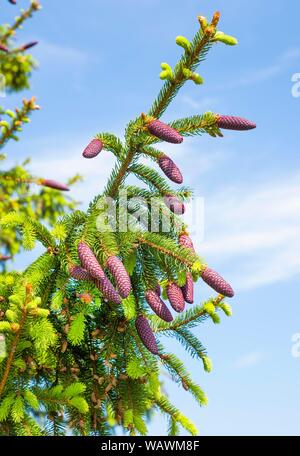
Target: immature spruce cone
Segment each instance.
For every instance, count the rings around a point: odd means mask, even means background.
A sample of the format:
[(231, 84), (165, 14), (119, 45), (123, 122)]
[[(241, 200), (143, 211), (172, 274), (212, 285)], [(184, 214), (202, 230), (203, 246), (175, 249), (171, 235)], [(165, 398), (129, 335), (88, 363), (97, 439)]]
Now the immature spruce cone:
[(27, 43), (20, 47), (21, 52), (22, 51), (25, 51), (37, 45), (38, 43), (38, 41), (35, 41)]
[(4, 45), (0, 43), (0, 51), (2, 51), (6, 53), (9, 52), (8, 48)]
[(165, 195), (164, 200), (164, 201), (166, 205), (173, 213), (177, 215), (181, 215), (185, 213), (185, 208), (184, 204), (180, 201), (179, 200), (176, 196), (172, 195)]
[(192, 304), (194, 303), (194, 284), (192, 276), (190, 273), (187, 273), (187, 277), (185, 285), (181, 288), (184, 298), (187, 303)]
[(185, 303), (182, 290), (181, 289), (178, 285), (174, 283), (170, 283), (167, 287), (167, 290), (166, 288), (168, 298), (172, 307), (176, 312), (181, 313), (185, 308)]
[(215, 271), (210, 268), (207, 267), (203, 273), (202, 275), (202, 279), (212, 288), (217, 292), (222, 295), (230, 298), (234, 296), (234, 292), (231, 286)]
[(88, 245), (83, 242), (80, 242), (78, 246), (78, 255), (82, 265), (84, 269), (85, 269), (89, 272), (92, 277), (98, 280), (102, 280), (106, 278), (106, 276), (102, 268), (99, 264), (97, 259), (92, 251)]
[(92, 280), (92, 276), (90, 275), (88, 271), (79, 266), (72, 266), (69, 268), (69, 272), (71, 276), (71, 277), (77, 280)]
[(143, 316), (138, 316), (135, 322), (136, 328), (140, 338), (144, 345), (152, 354), (157, 355), (158, 355), (158, 348), (154, 335), (147, 319)]
[(181, 233), (179, 237), (179, 243), (181, 246), (191, 250), (194, 252), (195, 252), (195, 250), (192, 239), (186, 234), (185, 233)]
[(219, 128), (224, 129), (235, 130), (239, 131), (250, 130), (256, 128), (256, 124), (246, 119), (240, 117), (232, 116), (218, 115), (217, 118), (217, 124)]
[(160, 167), (165, 174), (171, 181), (176, 183), (178, 184), (182, 184), (183, 180), (183, 176), (182, 176), (181, 172), (172, 159), (165, 155), (163, 155), (158, 159), (158, 163)]
[(145, 293), (146, 300), (149, 305), (156, 314), (163, 320), (167, 322), (171, 322), (173, 319), (173, 317), (166, 305), (155, 291), (151, 290), (150, 290)]
[(16, 5), (17, 3), (17, 1), (15, 0), (9, 0), (10, 3)]
[(66, 185), (53, 180), (47, 179), (42, 179), (41, 181), (41, 185), (54, 189), (62, 191), (69, 191), (69, 189)]
[(131, 291), (131, 283), (130, 278), (122, 262), (119, 258), (115, 256), (111, 256), (107, 261), (107, 265), (109, 270), (114, 278), (116, 282), (117, 288), (122, 298), (127, 298), (129, 295)]
[(100, 280), (95, 280), (95, 283), (97, 287), (102, 293), (105, 299), (118, 305), (119, 304), (121, 303), (121, 299), (120, 296), (114, 288), (112, 284), (109, 279), (106, 276)]
[(153, 135), (162, 140), (170, 143), (177, 144), (181, 143), (183, 142), (183, 138), (176, 130), (169, 126), (170, 125), (165, 124), (159, 120), (155, 119), (149, 123), (147, 127), (149, 132)]
[(101, 140), (97, 139), (93, 139), (85, 149), (83, 153), (83, 157), (89, 159), (91, 159), (95, 157), (102, 151), (103, 147), (103, 143)]

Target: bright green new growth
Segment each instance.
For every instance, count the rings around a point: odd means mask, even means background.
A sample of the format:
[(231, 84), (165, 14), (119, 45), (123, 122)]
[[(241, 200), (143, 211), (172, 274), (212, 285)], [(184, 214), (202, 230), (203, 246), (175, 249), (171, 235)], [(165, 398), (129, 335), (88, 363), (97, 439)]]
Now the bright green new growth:
[[(199, 433), (192, 422), (179, 411), (162, 391), (160, 373), (162, 369), (167, 370), (174, 381), (192, 395), (200, 406), (207, 405), (207, 397), (177, 356), (165, 352), (163, 345), (159, 343), (159, 356), (153, 356), (144, 346), (137, 333), (134, 322), (138, 314), (146, 315), (157, 338), (174, 337), (192, 357), (202, 362), (205, 372), (211, 372), (212, 365), (202, 344), (192, 332), (192, 328), (205, 321), (220, 322), (219, 310), (230, 315), (230, 309), (223, 301), (223, 296), (212, 297), (208, 302), (190, 308), (168, 323), (153, 315), (145, 301), (145, 292), (162, 284), (164, 297), (166, 286), (170, 280), (183, 284), (187, 273), (191, 273), (196, 282), (199, 278), (205, 265), (197, 255), (177, 243), (182, 227), (180, 218), (173, 215), (169, 232), (163, 232), (159, 224), (157, 233), (150, 232), (146, 219), (136, 222), (132, 216), (127, 223), (139, 228), (134, 231), (120, 231), (121, 217), (134, 212), (121, 207), (115, 230), (100, 231), (105, 213), (105, 201), (108, 196), (118, 205), (124, 191), (129, 198), (144, 197), (144, 205), (140, 208), (148, 216), (148, 203), (153, 198), (171, 193), (183, 201), (191, 197), (191, 191), (184, 187), (174, 191), (164, 177), (150, 167), (138, 162), (143, 156), (155, 161), (163, 153), (154, 147), (160, 140), (147, 132), (145, 117), (160, 118), (183, 85), (190, 79), (200, 82), (194, 72), (214, 43), (219, 14), (215, 14), (210, 25), (202, 19), (200, 28), (191, 43), (181, 38), (176, 41), (185, 51), (173, 71), (164, 64), (166, 80), (159, 94), (146, 116), (139, 116), (127, 126), (124, 144), (112, 134), (104, 133), (97, 136), (103, 143), (104, 148), (115, 155), (116, 163), (103, 193), (94, 199), (87, 212), (76, 211), (62, 218), (53, 230), (49, 230), (39, 222), (14, 211), (1, 219), (1, 229), (19, 230), (24, 248), (32, 249), (37, 239), (45, 248), (45, 252), (21, 274), (12, 273), (0, 276), (0, 331), (6, 334), (7, 356), (0, 363), (0, 435), (63, 435), (71, 428), (73, 435), (111, 435), (115, 426), (120, 426), (131, 435), (147, 434), (147, 420), (153, 411), (158, 410), (169, 419), (169, 435), (177, 435), (182, 427), (193, 436)], [(133, 291), (118, 307), (106, 301), (93, 281), (77, 281), (70, 277), (69, 268), (79, 264), (77, 246), (82, 240), (91, 248), (102, 266), (110, 255), (118, 255), (130, 275)], [(169, 125), (183, 136), (194, 136), (206, 133), (214, 137), (221, 136), (214, 113), (205, 114), (177, 120)], [(147, 184), (147, 189), (125, 184), (126, 179), (131, 173)], [(171, 215), (165, 206), (161, 218)]]

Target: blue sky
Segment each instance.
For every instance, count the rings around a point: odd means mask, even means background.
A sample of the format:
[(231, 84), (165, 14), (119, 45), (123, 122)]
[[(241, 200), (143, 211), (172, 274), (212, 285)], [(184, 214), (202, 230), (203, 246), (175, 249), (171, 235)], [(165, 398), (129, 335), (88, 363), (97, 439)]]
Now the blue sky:
[[(220, 271), (235, 287), (237, 294), (232, 303), (235, 315), (230, 319), (223, 318), (220, 326), (207, 323), (196, 330), (214, 363), (212, 374), (204, 374), (199, 363), (186, 359), (194, 379), (206, 390), (210, 400), (208, 408), (199, 410), (188, 393), (165, 381), (171, 400), (195, 421), (202, 435), (300, 435), (300, 358), (292, 357), (292, 336), (300, 331), (299, 305), (300, 247), (300, 161), (298, 131), (300, 99), (292, 96), (292, 75), (300, 72), (300, 49), (298, 27), (300, 4), (295, 0), (286, 1), (206, 0), (111, 0), (107, 2), (99, 0), (71, 1), (43, 0), (43, 9), (21, 33), (20, 42), (38, 38), (40, 45), (33, 51), (40, 63), (40, 69), (33, 75), (31, 93), (36, 95), (43, 110), (34, 114), (32, 124), (25, 129), (22, 142), (6, 147), (12, 163), (29, 156), (33, 157), (32, 170), (36, 175), (62, 180), (79, 171), (86, 179), (72, 194), (85, 205), (103, 186), (114, 161), (109, 155), (98, 157), (97, 161), (82, 161), (80, 152), (92, 136), (101, 131), (111, 131), (121, 136), (127, 122), (142, 111), (147, 111), (161, 84), (158, 77), (161, 61), (175, 64), (180, 52), (174, 40), (179, 33), (191, 38), (197, 29), (196, 15), (201, 14), (209, 16), (216, 8), (222, 12), (220, 29), (239, 38), (239, 47), (231, 48), (220, 45), (215, 46), (199, 71), (206, 81), (203, 87), (187, 84), (164, 117), (166, 121), (211, 110), (220, 113), (245, 116), (257, 122), (258, 129), (249, 133), (226, 132), (224, 139), (198, 138), (187, 139), (182, 146), (169, 146), (164, 148), (180, 166), (185, 176), (185, 183), (195, 188), (195, 194), (205, 198), (205, 229), (204, 240), (196, 232), (195, 241), (199, 252), (211, 266)], [(149, 429), (152, 435), (164, 434), (165, 421), (158, 417)], [(1, 16), (10, 19), (14, 15), (15, 7), (4, 3)], [(196, 297), (199, 302), (207, 296), (210, 290), (199, 284)], [(14, 96), (1, 101), (7, 106), (15, 105), (20, 97)], [(184, 353), (173, 341), (168, 347), (180, 354)], [(18, 259), (19, 266), (27, 263), (28, 256)], [(19, 0), (23, 7), (28, 2)]]

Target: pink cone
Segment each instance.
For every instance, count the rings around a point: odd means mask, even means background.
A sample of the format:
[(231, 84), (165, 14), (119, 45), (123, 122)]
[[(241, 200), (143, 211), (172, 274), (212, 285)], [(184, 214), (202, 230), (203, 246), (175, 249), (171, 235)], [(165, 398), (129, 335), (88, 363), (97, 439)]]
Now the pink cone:
[(153, 135), (162, 140), (170, 143), (177, 144), (181, 143), (183, 142), (183, 138), (176, 130), (169, 126), (170, 125), (165, 124), (159, 120), (155, 119), (149, 123), (147, 127), (149, 132)]
[(187, 273), (187, 277), (185, 285), (181, 288), (185, 302), (192, 304), (194, 303), (194, 284), (192, 276), (190, 273)]
[(158, 163), (160, 167), (167, 177), (173, 182), (178, 184), (182, 184), (183, 180), (183, 176), (182, 176), (181, 172), (172, 159), (165, 155), (164, 155), (158, 159)]
[(79, 266), (72, 266), (69, 268), (69, 272), (71, 276), (71, 277), (77, 280), (84, 280), (88, 281), (89, 280), (93, 280), (92, 276), (90, 275), (88, 271)]
[(182, 291), (180, 287), (176, 284), (174, 283), (170, 283), (167, 287), (167, 295), (171, 305), (174, 310), (179, 313), (183, 312), (185, 308), (185, 303)]
[(24, 45), (20, 47), (20, 50), (24, 51), (29, 49), (37, 45), (38, 43), (38, 41), (32, 41), (34, 42), (30, 42), (26, 44), (24, 44)]
[(99, 264), (97, 259), (92, 251), (88, 245), (81, 241), (78, 245), (78, 255), (82, 265), (84, 269), (86, 269), (92, 277), (98, 280), (102, 280), (106, 278), (106, 276), (102, 268)]
[(129, 295), (131, 291), (131, 283), (130, 278), (122, 262), (119, 258), (115, 256), (111, 256), (107, 261), (107, 265), (109, 270), (114, 278), (116, 282), (117, 288), (122, 298), (127, 298)]
[(155, 291), (151, 290), (150, 290), (145, 293), (146, 300), (149, 305), (156, 314), (157, 315), (163, 320), (167, 322), (171, 322), (173, 319), (173, 317), (166, 305)]
[(219, 115), (218, 117), (217, 115), (217, 124), (219, 128), (224, 129), (234, 130), (241, 131), (250, 130), (256, 128), (256, 124), (246, 119), (240, 117), (232, 116)]
[(143, 316), (139, 316), (136, 320), (135, 323), (137, 331), (141, 340), (144, 345), (152, 354), (157, 355), (158, 355), (158, 347), (156, 342), (155, 337), (147, 319)]
[(46, 186), (46, 187), (62, 191), (69, 191), (69, 189), (66, 185), (53, 180), (48, 179), (44, 179), (42, 180), (41, 181), (41, 185)]
[(103, 143), (101, 140), (97, 139), (93, 139), (85, 149), (83, 153), (83, 157), (89, 159), (91, 159), (97, 156), (102, 151), (103, 147)]
[(194, 252), (195, 252), (195, 250), (192, 239), (186, 234), (185, 233), (181, 233), (179, 237), (179, 243), (181, 246), (191, 250)]
[(95, 283), (97, 287), (101, 292), (102, 293), (104, 298), (111, 302), (112, 302), (117, 305), (121, 303), (121, 298), (120, 296), (114, 288), (112, 284), (109, 279), (105, 276), (103, 279), (99, 280), (95, 280)]
[(217, 292), (222, 295), (230, 298), (234, 296), (234, 292), (231, 286), (215, 271), (210, 268), (207, 267), (203, 273), (202, 275), (202, 279), (212, 288)]
[(164, 201), (166, 205), (173, 213), (177, 215), (181, 215), (185, 213), (185, 208), (184, 204), (180, 201), (179, 200), (176, 196), (172, 195), (165, 195), (164, 200)]

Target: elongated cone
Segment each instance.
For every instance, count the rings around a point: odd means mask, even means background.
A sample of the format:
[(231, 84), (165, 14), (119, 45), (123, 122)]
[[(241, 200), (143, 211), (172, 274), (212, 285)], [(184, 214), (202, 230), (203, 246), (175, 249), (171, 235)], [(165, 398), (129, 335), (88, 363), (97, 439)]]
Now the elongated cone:
[(32, 41), (34, 42), (30, 42), (25, 44), (20, 47), (20, 50), (23, 51), (27, 50), (37, 45), (38, 43), (38, 41)]
[(173, 319), (173, 317), (166, 305), (155, 291), (151, 290), (150, 290), (145, 293), (146, 300), (149, 305), (156, 314), (157, 315), (163, 320), (167, 322), (171, 322)]
[(195, 252), (195, 250), (193, 242), (191, 238), (185, 233), (181, 233), (179, 237), (179, 243), (181, 246), (191, 250), (194, 252)]
[(53, 180), (47, 179), (43, 179), (40, 181), (41, 185), (54, 189), (62, 191), (69, 191), (69, 189), (66, 185)]
[(181, 288), (184, 298), (185, 302), (192, 304), (194, 303), (194, 284), (192, 276), (190, 273), (187, 273), (187, 277), (185, 285)]
[(95, 280), (95, 283), (97, 287), (102, 293), (105, 299), (118, 305), (119, 304), (121, 303), (121, 298), (120, 296), (114, 288), (112, 284), (109, 279), (105, 276), (103, 279), (99, 280)]
[(181, 215), (185, 213), (185, 208), (184, 204), (180, 201), (179, 200), (176, 196), (172, 195), (165, 195), (164, 200), (164, 201), (166, 205), (173, 213), (177, 215)]
[(183, 141), (183, 137), (174, 129), (173, 128), (157, 119), (155, 119), (149, 123), (147, 127), (149, 132), (153, 135), (162, 140), (170, 143), (177, 144), (182, 143)]
[(69, 269), (70, 276), (77, 280), (84, 280), (89, 281), (93, 280), (92, 276), (90, 275), (88, 271), (83, 268), (79, 266), (71, 266)]
[(233, 116), (217, 115), (217, 124), (219, 128), (224, 129), (234, 130), (241, 131), (250, 130), (256, 128), (256, 124), (244, 118)]
[(10, 52), (9, 51), (8, 48), (4, 45), (0, 43), (0, 51), (2, 51), (6, 53)]
[(166, 290), (167, 291), (167, 295), (171, 305), (174, 310), (179, 313), (183, 312), (185, 308), (185, 303), (183, 293), (181, 289), (178, 285), (174, 283), (169, 283)]
[(234, 296), (234, 292), (231, 286), (215, 271), (210, 268), (207, 267), (204, 271), (202, 275), (202, 279), (212, 288), (217, 292), (223, 295), (223, 296), (230, 297), (230, 298)]
[(173, 161), (172, 159), (165, 155), (163, 155), (158, 159), (158, 163), (160, 167), (167, 177), (173, 182), (178, 184), (182, 184), (183, 182), (183, 177), (180, 170), (179, 169)]
[(10, 256), (4, 255), (0, 255), (0, 261), (7, 261), (11, 259), (13, 258)]
[(127, 298), (131, 291), (131, 283), (130, 278), (122, 262), (119, 258), (115, 256), (111, 256), (107, 261), (107, 265), (109, 270), (114, 278), (116, 282), (117, 288), (122, 298)]
[(154, 335), (147, 319), (143, 316), (138, 316), (135, 322), (135, 323), (137, 331), (141, 340), (144, 345), (152, 354), (157, 355), (158, 355), (158, 348)]
[(91, 159), (97, 156), (102, 151), (103, 147), (103, 143), (101, 140), (97, 139), (93, 139), (85, 149), (83, 153), (83, 157), (89, 159)]
[(17, 3), (17, 1), (15, 0), (9, 0), (10, 3), (16, 5)]
[(106, 276), (102, 268), (99, 264), (97, 259), (92, 251), (88, 245), (81, 241), (78, 245), (78, 255), (82, 265), (84, 269), (86, 269), (92, 277), (98, 280), (102, 280), (106, 278)]

